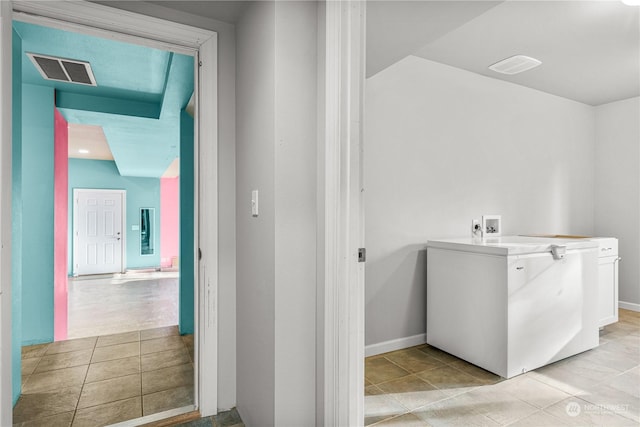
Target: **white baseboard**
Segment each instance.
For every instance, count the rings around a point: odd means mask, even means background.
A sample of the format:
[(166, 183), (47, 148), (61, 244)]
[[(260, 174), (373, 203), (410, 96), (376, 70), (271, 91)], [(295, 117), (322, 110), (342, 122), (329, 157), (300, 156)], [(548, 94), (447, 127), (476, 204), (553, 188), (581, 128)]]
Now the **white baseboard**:
[(640, 312), (640, 304), (633, 303), (621, 301), (619, 301), (618, 304), (619, 308), (625, 309), (637, 312)]
[(384, 353), (423, 344), (426, 343), (426, 333), (416, 335), (392, 340), (370, 345), (365, 346), (365, 357), (373, 356)]

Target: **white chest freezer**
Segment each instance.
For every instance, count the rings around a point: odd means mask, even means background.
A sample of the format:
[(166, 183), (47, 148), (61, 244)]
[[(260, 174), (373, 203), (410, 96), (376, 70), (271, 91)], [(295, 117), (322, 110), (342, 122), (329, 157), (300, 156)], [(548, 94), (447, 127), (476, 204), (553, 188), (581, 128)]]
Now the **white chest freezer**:
[(598, 243), (590, 240), (562, 239), (549, 239), (515, 236), (506, 236), (480, 240), (460, 239), (429, 241), (427, 247), (427, 343), (503, 377), (509, 378), (598, 346), (597, 284), (598, 270), (597, 251)]

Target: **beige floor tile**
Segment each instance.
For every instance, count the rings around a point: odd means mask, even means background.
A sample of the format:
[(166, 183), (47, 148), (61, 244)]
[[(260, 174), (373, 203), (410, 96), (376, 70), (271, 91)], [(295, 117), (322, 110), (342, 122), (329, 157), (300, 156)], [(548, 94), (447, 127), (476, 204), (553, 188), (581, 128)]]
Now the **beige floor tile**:
[(80, 350), (94, 349), (98, 337), (89, 337), (87, 338), (82, 338), (70, 340), (53, 342), (48, 347), (45, 354), (47, 355)]
[(87, 365), (89, 364), (93, 351), (91, 348), (86, 350), (80, 350), (48, 355), (43, 356), (34, 372), (37, 373), (72, 367), (76, 366)]
[[(616, 414), (632, 419), (640, 425), (640, 398), (627, 393), (618, 389), (614, 388), (609, 385), (601, 384), (586, 392), (581, 393), (578, 397), (594, 405), (598, 406)], [(636, 386), (640, 388), (640, 383)]]
[(169, 326), (158, 328), (144, 330), (140, 332), (140, 336), (141, 340), (147, 340), (159, 338), (169, 336), (179, 336), (179, 332), (178, 328), (175, 324), (174, 326)]
[(441, 390), (446, 394), (451, 396), (467, 392), (484, 384), (481, 380), (450, 366), (444, 366), (439, 368), (418, 373), (417, 376), (433, 385), (437, 388)]
[(379, 384), (377, 387), (383, 392), (393, 397), (405, 407), (409, 410), (413, 410), (429, 404), (435, 402), (448, 398), (449, 396), (437, 388), (414, 375), (410, 375), (394, 380)]
[(192, 362), (185, 348), (180, 349), (158, 352), (147, 354), (143, 354), (141, 357), (141, 364), (143, 372), (189, 363)]
[(144, 395), (143, 400), (144, 416), (164, 411), (194, 404), (194, 391), (192, 385), (188, 385)]
[(475, 411), (468, 398), (466, 398), (467, 394), (463, 394), (452, 398), (429, 405), (413, 412), (418, 417), (432, 426), (462, 427), (481, 426), (483, 427), (498, 426), (499, 424), (491, 419)]
[(137, 356), (97, 363), (92, 363), (89, 367), (85, 383), (90, 383), (118, 377), (140, 373), (140, 358)]
[(528, 416), (509, 425), (509, 427), (559, 427), (568, 425), (559, 419), (543, 411), (539, 411), (535, 413)]
[(141, 342), (141, 352), (143, 355), (161, 351), (163, 351), (186, 348), (180, 336), (177, 335), (173, 336), (169, 336), (145, 340)]
[(73, 421), (73, 427), (100, 427), (120, 422), (134, 419), (142, 417), (142, 398), (140, 396), (131, 398), (108, 403), (78, 410)]
[(434, 358), (415, 348), (410, 348), (408, 349), (400, 350), (385, 354), (384, 357), (406, 370), (410, 372), (414, 373), (443, 366), (443, 362)]
[(81, 386), (64, 388), (57, 388), (48, 392), (41, 392), (33, 394), (22, 394), (19, 398), (13, 410), (13, 421), (17, 423), (37, 420), (55, 415), (64, 413), (75, 410), (81, 390)]
[(35, 358), (42, 357), (45, 353), (50, 343), (46, 343), (44, 344), (39, 344), (27, 346), (22, 347), (21, 352), (21, 358), (24, 359)]
[(638, 359), (630, 355), (608, 350), (611, 342), (608, 342), (595, 349), (589, 351), (576, 356), (576, 359), (584, 360), (607, 367), (612, 368), (618, 371), (623, 372), (628, 370), (636, 366), (640, 363)]
[(420, 351), (423, 352), (432, 357), (445, 363), (450, 363), (455, 362), (460, 360), (460, 359), (435, 347), (433, 347), (427, 344), (415, 347)]
[(605, 382), (604, 384), (608, 385), (615, 389), (628, 393), (628, 394), (637, 398), (640, 398), (640, 369), (633, 369)]
[(41, 359), (42, 358), (30, 358), (28, 359), (22, 359), (21, 362), (21, 375), (23, 376), (27, 376), (32, 374), (35, 370), (37, 366)]
[(192, 363), (185, 364), (142, 373), (142, 394), (144, 395), (181, 386), (192, 385), (194, 382), (194, 372)]
[(590, 389), (599, 383), (607, 380), (619, 375), (619, 371), (584, 360), (574, 359), (567, 359), (567, 360), (549, 365), (530, 372), (526, 375), (552, 386), (572, 395), (578, 394)]
[(510, 393), (496, 390), (493, 386), (482, 386), (462, 396), (468, 399), (469, 403), (475, 411), (491, 419), (501, 425), (506, 425), (533, 414), (538, 411), (538, 408), (525, 402), (520, 400)]
[(406, 408), (390, 395), (384, 394), (370, 394), (364, 397), (364, 407), (365, 425), (370, 425), (408, 412), (407, 408)]
[(430, 425), (413, 414), (405, 414), (400, 416), (383, 421), (375, 425), (376, 427), (380, 426), (384, 426), (386, 427), (390, 426), (415, 427), (427, 427)]
[(141, 378), (139, 374), (126, 376), (85, 384), (78, 404), (78, 408), (84, 408), (117, 401), (141, 395), (140, 394), (141, 386)]
[(22, 394), (30, 394), (43, 392), (63, 388), (78, 386), (82, 385), (89, 365), (75, 367), (55, 370), (31, 375), (26, 382), (22, 386)]
[(501, 377), (463, 360), (459, 360), (451, 363), (449, 365), (466, 373), (472, 376), (481, 380), (485, 384), (494, 384), (499, 382), (503, 380)]
[(54, 415), (38, 419), (27, 421), (22, 423), (14, 424), (14, 426), (27, 427), (67, 427), (71, 426), (72, 421), (74, 416), (74, 411), (70, 411), (63, 413)]
[(538, 408), (544, 408), (570, 397), (570, 395), (554, 387), (536, 380), (527, 374), (525, 374), (502, 382), (492, 386), (493, 390), (510, 394), (517, 398)]
[(140, 331), (129, 332), (109, 335), (104, 336), (100, 336), (97, 341), (96, 347), (102, 347), (128, 343), (140, 341)]
[(132, 343), (119, 344), (111, 346), (96, 348), (94, 351), (91, 363), (103, 362), (106, 361), (126, 358), (134, 356), (139, 356), (140, 352), (140, 345), (137, 341)]
[(369, 358), (365, 359), (365, 378), (373, 384), (376, 384), (405, 376), (410, 374), (407, 370), (403, 369), (381, 356)]
[(604, 426), (608, 427), (627, 426), (632, 426), (637, 427), (638, 423), (630, 419), (596, 407), (590, 403), (575, 397), (573, 397), (559, 402), (544, 410), (559, 419), (561, 422), (571, 426)]

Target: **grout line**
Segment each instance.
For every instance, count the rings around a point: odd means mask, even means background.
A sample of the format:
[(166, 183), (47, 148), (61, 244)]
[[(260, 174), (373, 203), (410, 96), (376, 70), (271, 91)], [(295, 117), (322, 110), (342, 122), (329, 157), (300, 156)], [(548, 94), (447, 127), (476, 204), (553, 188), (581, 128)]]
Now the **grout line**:
[(91, 354), (85, 375), (76, 403), (71, 423), (72, 426), (78, 410), (78, 408), (79, 402), (82, 396), (86, 382), (86, 381), (92, 362), (93, 355), (95, 351), (99, 337), (96, 336), (95, 339)]

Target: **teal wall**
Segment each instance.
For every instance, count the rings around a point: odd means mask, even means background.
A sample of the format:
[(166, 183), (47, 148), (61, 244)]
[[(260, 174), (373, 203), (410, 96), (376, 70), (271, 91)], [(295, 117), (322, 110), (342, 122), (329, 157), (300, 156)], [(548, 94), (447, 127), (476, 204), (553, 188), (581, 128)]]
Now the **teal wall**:
[(21, 55), (22, 49), (20, 35), (14, 30), (12, 35), (13, 51), (12, 61), (13, 66), (12, 107), (12, 219), (12, 284), (11, 288), (12, 302), (12, 388), (13, 405), (17, 402), (21, 389), (21, 357), (22, 335), (22, 244), (21, 240), (22, 226), (22, 196), (21, 192), (22, 150), (21, 144), (22, 134), (21, 124), (22, 112)]
[[(160, 266), (160, 234), (159, 230), (160, 218), (160, 178), (123, 177), (119, 173), (114, 161), (74, 159), (70, 157), (68, 170), (69, 194), (69, 230), (73, 230), (73, 189), (105, 189), (126, 190), (126, 265), (127, 269), (144, 268), (156, 268)], [(154, 244), (155, 250), (153, 255), (140, 256), (140, 230), (131, 230), (131, 225), (140, 225), (140, 209), (144, 208), (155, 208), (154, 233)], [(69, 232), (69, 273), (72, 274), (73, 240)]]
[(181, 334), (190, 334), (194, 333), (194, 224), (194, 122), (191, 116), (182, 109), (180, 121), (180, 248), (180, 282), (179, 303), (180, 311), (179, 328)]
[(25, 119), (22, 124), (22, 255), (33, 261), (22, 266), (22, 344), (27, 345), (53, 341), (54, 336), (53, 313), (54, 308), (53, 295), (53, 264), (54, 178), (54, 89), (49, 87), (22, 84), (22, 115)]

